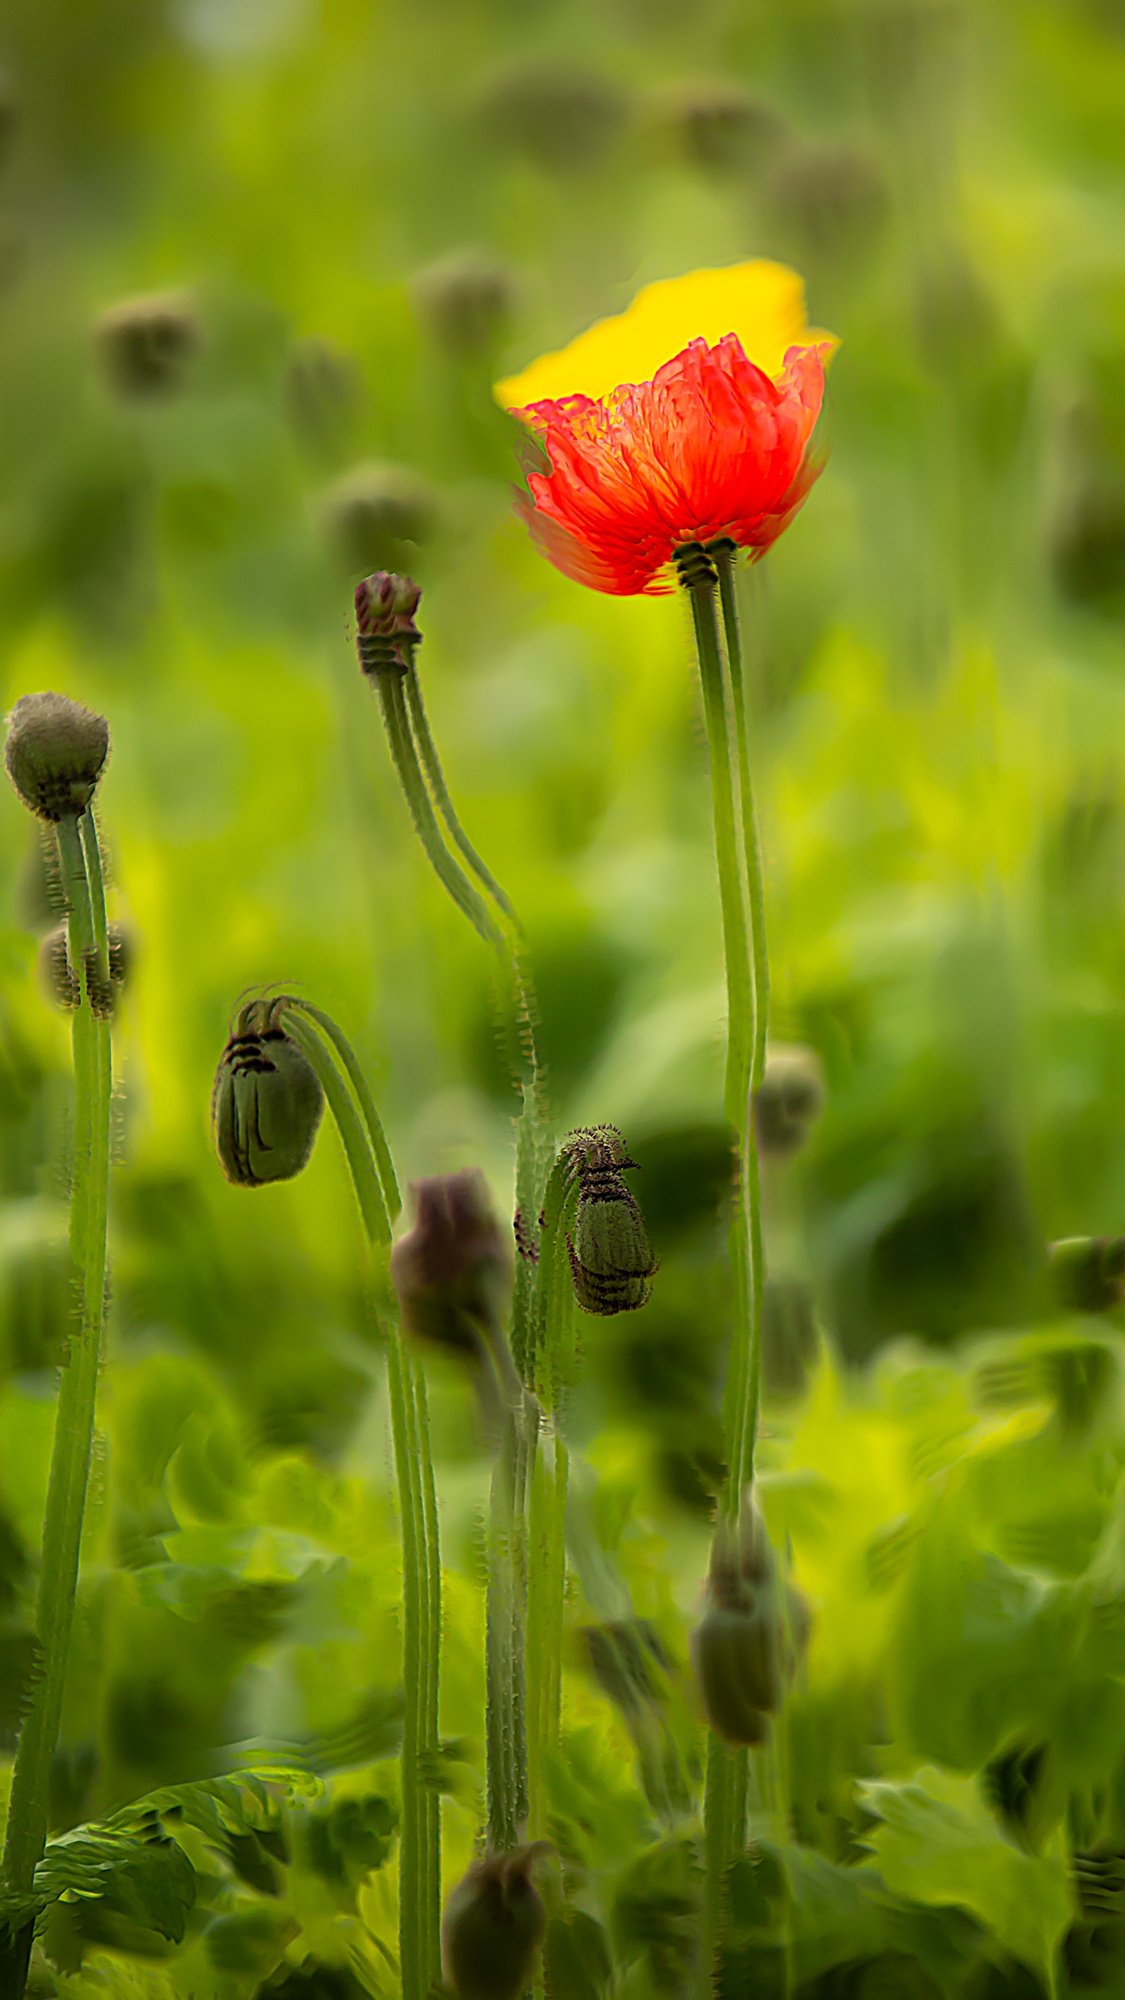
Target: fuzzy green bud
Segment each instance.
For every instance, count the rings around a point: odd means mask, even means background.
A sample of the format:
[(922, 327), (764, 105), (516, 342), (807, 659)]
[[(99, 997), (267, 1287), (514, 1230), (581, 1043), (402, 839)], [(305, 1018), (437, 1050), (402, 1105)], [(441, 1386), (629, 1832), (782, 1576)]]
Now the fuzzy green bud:
[(544, 1841), (506, 1853), (486, 1856), (474, 1863), (450, 1897), (442, 1925), (443, 1978), (460, 2000), (516, 2000), (530, 1986), (546, 1928), (546, 1914), (541, 1896), (529, 1876), (536, 1858), (551, 1851)]
[(42, 819), (55, 823), (65, 818), (79, 816), (90, 804), (109, 750), (109, 730), (105, 718), (61, 694), (43, 692), (22, 697), (16, 703), (9, 718), (5, 757), (9, 778), (26, 805)]
[(323, 507), (327, 534), (346, 570), (352, 573), (394, 569), (411, 558), (433, 535), (436, 511), (434, 494), (428, 483), (407, 468), (393, 464), (372, 462), (358, 465), (336, 483), (325, 496)]
[(800, 1650), (808, 1640), (809, 1614), (803, 1597), (780, 1577), (761, 1513), (750, 1499), (744, 1502), (737, 1528), (723, 1522), (715, 1534), (708, 1585), (709, 1605), (689, 1644), (703, 1707), (710, 1727), (728, 1743), (752, 1745), (767, 1741), (771, 1717), (780, 1708)]
[(492, 1211), (486, 1183), (478, 1169), (454, 1174), (430, 1177), (414, 1183), (415, 1227), (393, 1247), (390, 1272), (398, 1296), (403, 1325), (412, 1334), (454, 1354), (479, 1361), (485, 1340), (497, 1326), (511, 1280), (511, 1256)]
[(628, 109), (624, 95), (610, 79), (594, 71), (565, 61), (535, 57), (515, 62), (492, 77), (485, 88), (481, 107), (488, 134), (549, 172), (566, 173), (592, 168), (602, 161), (624, 127)]
[(467, 251), (450, 256), (419, 274), (412, 287), (416, 311), (434, 340), (451, 355), (468, 355), (485, 351), (501, 336), (511, 314), (514, 288), (508, 269), (476, 251)]
[(284, 1002), (253, 1002), (241, 1010), (219, 1064), (213, 1089), (212, 1110), (217, 1149), (225, 1175), (233, 1184), (254, 1187), (295, 1177), (308, 1162), (323, 1110), (323, 1090), (302, 1049), (283, 1031)]
[(764, 1156), (786, 1157), (799, 1150), (806, 1142), (823, 1109), (824, 1101), (823, 1070), (815, 1051), (802, 1045), (777, 1044), (768, 1049), (762, 1082), (754, 1097), (754, 1125), (759, 1152)]
[(117, 391), (128, 398), (168, 394), (181, 387), (189, 363), (200, 344), (199, 323), (187, 297), (178, 293), (163, 293), (129, 299), (103, 313), (95, 328), (96, 341), (107, 373)]
[(786, 123), (774, 109), (729, 81), (695, 82), (658, 93), (654, 106), (658, 121), (672, 131), (681, 151), (692, 165), (713, 175), (752, 171), (786, 139)]
[(612, 1125), (575, 1130), (564, 1144), (579, 1191), (573, 1234), (567, 1240), (575, 1297), (581, 1310), (606, 1317), (645, 1305), (651, 1293), (651, 1280), (657, 1268), (639, 1205), (621, 1177), (624, 1170), (636, 1164), (629, 1158), (621, 1133)]

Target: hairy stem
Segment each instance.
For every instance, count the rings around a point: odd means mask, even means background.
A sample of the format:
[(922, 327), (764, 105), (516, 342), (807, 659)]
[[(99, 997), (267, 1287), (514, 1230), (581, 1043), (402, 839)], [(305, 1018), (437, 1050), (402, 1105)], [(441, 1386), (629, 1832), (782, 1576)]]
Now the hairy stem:
[[(104, 946), (105, 920), (100, 864), (96, 867), (93, 902), (86, 863), (93, 831), (84, 840), (78, 819), (70, 816), (59, 823), (58, 840), (68, 904), (68, 947), (71, 964), (84, 990), (72, 1021), (75, 1098), (74, 1157), (69, 1246), (80, 1289), (80, 1311), (62, 1368), (48, 1488), (35, 1619), (37, 1670), (15, 1757), (3, 1860), (4, 1887), (18, 1895), (30, 1892), (48, 1831), (48, 1786), (62, 1708), (92, 1446), (105, 1299), (111, 1059), (109, 1021), (95, 1016), (89, 1001), (87, 967)], [(23, 1993), (31, 1938), (16, 1937), (9, 1990), (15, 2000)]]

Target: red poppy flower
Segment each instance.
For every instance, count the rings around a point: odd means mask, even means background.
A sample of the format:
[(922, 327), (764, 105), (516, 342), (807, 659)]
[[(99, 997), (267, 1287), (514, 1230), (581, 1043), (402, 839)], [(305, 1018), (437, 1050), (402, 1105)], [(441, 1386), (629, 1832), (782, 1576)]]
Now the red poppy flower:
[[(498, 395), (542, 441), (550, 469), (530, 472), (523, 511), (536, 542), (558, 568), (585, 584), (616, 595), (663, 591), (673, 551), (686, 542), (727, 538), (758, 556), (771, 546), (799, 508), (820, 468), (809, 456), (809, 442), (823, 396), (824, 363), (836, 342), (805, 330), (800, 280), (781, 266), (759, 262), (647, 287), (625, 314), (591, 329), (562, 354), (535, 365), (522, 377), (499, 386)], [(515, 401), (523, 389), (574, 375), (588, 383), (628, 360), (633, 350), (647, 356), (692, 323), (703, 329), (654, 369), (651, 379), (602, 391)], [(725, 310), (743, 328), (707, 338), (708, 329)], [(749, 343), (776, 372), (747, 358), (744, 342), (750, 318)]]

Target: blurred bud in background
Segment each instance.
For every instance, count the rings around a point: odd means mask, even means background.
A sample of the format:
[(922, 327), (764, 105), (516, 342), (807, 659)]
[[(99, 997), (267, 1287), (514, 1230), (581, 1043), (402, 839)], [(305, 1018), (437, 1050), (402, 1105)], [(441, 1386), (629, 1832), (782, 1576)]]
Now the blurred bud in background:
[(872, 246), (884, 222), (887, 205), (886, 186), (878, 163), (870, 153), (848, 142), (818, 141), (792, 145), (782, 153), (770, 175), (765, 193), (767, 205), (785, 248), (797, 264), (812, 268), (848, 265)]
[[(81, 988), (75, 969), (71, 967), (68, 956), (68, 930), (65, 921), (58, 924), (42, 941), (38, 955), (37, 968), (41, 990), (47, 1002), (71, 1010), (80, 1004)], [(118, 922), (108, 924), (108, 955), (109, 991), (98, 990), (95, 1010), (107, 1015), (112, 1012), (117, 993), (127, 982), (133, 964), (134, 946), (131, 932)]]
[(421, 547), (431, 540), (436, 524), (436, 498), (428, 482), (407, 468), (389, 463), (370, 462), (358, 465), (331, 488), (323, 498), (323, 517), (331, 546), (347, 573), (410, 570)]
[(544, 1841), (506, 1853), (486, 1856), (474, 1863), (449, 1899), (442, 1927), (443, 1972), (446, 1982), (461, 2000), (516, 2000), (530, 1984), (546, 1928), (546, 1914), (541, 1896), (530, 1877), (535, 1860), (552, 1852)]
[(109, 751), (109, 730), (105, 718), (62, 695), (46, 692), (20, 697), (10, 714), (4, 759), (12, 783), (26, 805), (43, 820), (56, 823), (65, 817), (81, 815), (90, 803)]
[(1078, 1313), (1104, 1313), (1116, 1310), (1125, 1295), (1125, 1237), (1109, 1238), (1074, 1237), (1059, 1240), (1049, 1245), (1048, 1260), (1052, 1291), (1059, 1305), (1065, 1310)]
[(759, 1153), (766, 1157), (787, 1158), (806, 1144), (824, 1106), (824, 1081), (822, 1065), (815, 1051), (803, 1045), (776, 1044), (768, 1048), (763, 1079), (754, 1099), (754, 1123)]
[(802, 1394), (810, 1371), (820, 1351), (820, 1338), (812, 1286), (799, 1275), (768, 1276), (763, 1292), (761, 1336), (763, 1393), (769, 1398), (787, 1398)]
[(722, 1521), (715, 1532), (708, 1583), (708, 1609), (691, 1637), (691, 1653), (707, 1723), (729, 1743), (752, 1745), (768, 1740), (770, 1718), (780, 1707), (798, 1659), (807, 1643), (811, 1620), (804, 1597), (780, 1576), (764, 1521), (751, 1496), (744, 1497), (737, 1526)]
[(171, 394), (183, 388), (189, 365), (201, 344), (201, 332), (196, 312), (186, 294), (173, 292), (131, 298), (105, 311), (95, 324), (95, 343), (110, 384), (125, 398), (144, 398)]
[(295, 1177), (307, 1164), (323, 1112), (323, 1089), (303, 1052), (281, 1027), (281, 1009), (276, 1003), (254, 1002), (241, 1010), (219, 1064), (213, 1091), (212, 1112), (217, 1150), (226, 1178), (236, 1185), (255, 1187)]
[(669, 85), (653, 93), (648, 105), (655, 128), (668, 136), (682, 159), (695, 168), (718, 177), (754, 173), (785, 144), (788, 129), (782, 116), (773, 107), (731, 81), (717, 80)]
[(414, 1185), (415, 1225), (411, 1232), (397, 1242), (392, 1253), (391, 1272), (405, 1328), (411, 1333), (451, 1353), (478, 1361), (500, 1324), (512, 1277), (512, 1257), (508, 1243), (495, 1218), (484, 1176), (476, 1169), (423, 1179)]
[(1058, 464), (1056, 488), (1048, 519), (1048, 553), (1057, 592), (1073, 606), (1115, 616), (1125, 605), (1125, 464), (1120, 443), (1121, 417), (1115, 409), (1102, 407), (1096, 397), (1074, 397), (1058, 415), (1055, 453)]
[(592, 170), (602, 165), (625, 126), (628, 106), (624, 93), (610, 79), (586, 67), (552, 59), (533, 59), (509, 65), (489, 78), (480, 94), (480, 111), (485, 128), (497, 143), (523, 155), (546, 171), (558, 173)]
[(433, 341), (453, 357), (487, 353), (505, 336), (515, 303), (515, 283), (509, 268), (481, 251), (467, 250), (446, 257), (419, 273), (413, 281), (412, 296), (417, 316)]
[(345, 454), (359, 408), (361, 393), (359, 370), (354, 359), (323, 339), (312, 338), (296, 343), (289, 358), (284, 379), (285, 402), (294, 431), (305, 448), (322, 459), (335, 459)]
[(20, 121), (20, 98), (14, 78), (5, 70), (0, 70), (0, 168), (4, 167), (9, 160)]
[(932, 373), (940, 379), (979, 375), (986, 367), (998, 340), (999, 328), (994, 300), (968, 259), (958, 252), (949, 251), (943, 257), (931, 260), (922, 271), (915, 295), (915, 315), (920, 353)]

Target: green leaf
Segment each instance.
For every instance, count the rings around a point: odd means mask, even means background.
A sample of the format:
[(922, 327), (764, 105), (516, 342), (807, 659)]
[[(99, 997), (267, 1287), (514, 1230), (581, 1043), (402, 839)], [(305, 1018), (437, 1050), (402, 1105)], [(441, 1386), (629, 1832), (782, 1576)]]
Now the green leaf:
[(866, 1803), (881, 1823), (866, 1836), (888, 1889), (924, 1905), (956, 1904), (972, 1913), (988, 1926), (1004, 1950), (1050, 1980), (1055, 1952), (1075, 1913), (1064, 1850), (1060, 1836), (1039, 1856), (1023, 1853), (1004, 1837), (974, 1781), (925, 1766), (909, 1782), (873, 1782), (860, 1787)]

